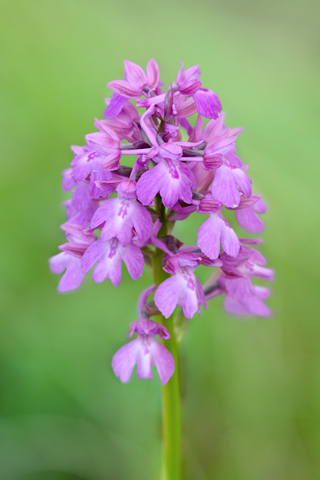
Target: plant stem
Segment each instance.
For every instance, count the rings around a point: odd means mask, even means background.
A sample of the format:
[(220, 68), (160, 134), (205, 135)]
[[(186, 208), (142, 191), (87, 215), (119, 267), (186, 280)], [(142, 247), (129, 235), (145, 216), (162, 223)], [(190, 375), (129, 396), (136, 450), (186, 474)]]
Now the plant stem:
[[(167, 384), (162, 386), (163, 408), (162, 406), (163, 424), (164, 465), (165, 476), (165, 480), (180, 480), (181, 458), (181, 424), (180, 401), (180, 382), (179, 345), (174, 330), (174, 326), (173, 315), (166, 319), (160, 314), (157, 319), (160, 323), (164, 324), (170, 333), (170, 339), (164, 341), (166, 348), (170, 351), (174, 358), (175, 362), (175, 372)], [(162, 268), (163, 252), (157, 248), (153, 264), (154, 281), (158, 285), (169, 276)], [(167, 220), (165, 214), (165, 208), (162, 203), (161, 198), (157, 197), (157, 208), (162, 226), (158, 237), (167, 235)]]
[(167, 384), (162, 386), (163, 408), (163, 428), (164, 450), (164, 460), (165, 464), (166, 480), (180, 480), (181, 454), (181, 424), (180, 401), (180, 379), (179, 356), (179, 345), (174, 334), (172, 315), (166, 324), (171, 336), (166, 342), (166, 348), (170, 351), (174, 358), (175, 362), (175, 372)]

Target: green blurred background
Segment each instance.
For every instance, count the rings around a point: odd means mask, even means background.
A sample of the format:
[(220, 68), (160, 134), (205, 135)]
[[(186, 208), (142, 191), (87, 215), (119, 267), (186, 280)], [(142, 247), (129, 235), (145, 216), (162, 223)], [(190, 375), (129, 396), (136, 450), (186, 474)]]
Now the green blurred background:
[[(1, 1), (1, 57), (1, 206), (2, 232), (0, 237), (1, 291), (0, 362), (0, 480), (158, 480), (161, 458), (161, 402), (159, 378), (152, 382), (134, 380), (124, 386), (113, 375), (109, 361), (125, 339), (129, 322), (136, 319), (137, 294), (152, 281), (149, 274), (133, 283), (125, 271), (123, 283), (115, 290), (109, 281), (99, 285), (87, 278), (82, 290), (61, 296), (56, 291), (58, 277), (49, 273), (47, 260), (65, 239), (58, 227), (64, 220), (61, 172), (72, 159), (70, 144), (83, 144), (84, 134), (93, 131), (93, 117), (101, 117), (108, 81), (122, 77), (125, 57), (144, 66), (154, 56), (161, 67), (161, 77), (167, 84), (174, 79), (182, 59), (187, 67), (200, 62), (203, 84), (217, 92), (227, 115), (227, 125), (246, 128), (238, 143), (240, 156), (249, 164), (255, 190), (263, 194), (269, 206), (262, 249), (277, 274), (269, 304), (275, 312), (271, 320), (240, 321), (223, 313), (221, 298), (211, 302), (207, 312), (193, 319), (182, 343), (184, 477), (193, 480), (311, 480), (320, 478), (319, 289), (319, 106), (319, 4), (310, 0), (256, 2), (252, 0), (148, 2), (84, 0)], [(178, 227), (178, 233), (190, 243), (196, 240), (192, 221)]]

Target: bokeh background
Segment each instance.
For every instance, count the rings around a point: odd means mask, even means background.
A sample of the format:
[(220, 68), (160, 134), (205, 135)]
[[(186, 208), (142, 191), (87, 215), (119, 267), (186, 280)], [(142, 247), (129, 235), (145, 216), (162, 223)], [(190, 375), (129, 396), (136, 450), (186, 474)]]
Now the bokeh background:
[[(58, 277), (49, 273), (47, 260), (65, 239), (58, 226), (65, 220), (61, 202), (66, 198), (60, 189), (61, 172), (72, 159), (70, 144), (83, 144), (84, 134), (93, 131), (93, 117), (101, 117), (108, 81), (122, 77), (125, 57), (144, 66), (154, 56), (161, 67), (161, 77), (167, 84), (174, 79), (182, 59), (186, 67), (200, 62), (203, 84), (219, 93), (229, 127), (245, 127), (237, 145), (241, 156), (249, 164), (255, 190), (263, 194), (269, 206), (262, 249), (277, 274), (269, 304), (274, 312), (272, 320), (239, 320), (224, 314), (221, 299), (214, 300), (203, 315), (193, 319), (182, 343), (184, 476), (191, 480), (313, 480), (320, 477), (319, 278), (319, 46), (319, 4), (310, 0), (230, 1), (171, 1), (29, 0), (1, 0), (1, 46), (1, 201), (0, 270), (1, 292), (0, 359), (0, 480), (158, 480), (161, 460), (161, 397), (158, 377), (154, 382), (133, 380), (124, 386), (113, 375), (109, 361), (123, 342), (130, 321), (136, 320), (137, 294), (152, 281), (147, 271), (135, 284), (125, 272), (122, 284), (115, 290), (109, 281), (99, 285), (87, 278), (80, 291), (60, 296), (56, 291)], [(196, 240), (192, 221), (178, 227), (179, 234), (190, 243)]]

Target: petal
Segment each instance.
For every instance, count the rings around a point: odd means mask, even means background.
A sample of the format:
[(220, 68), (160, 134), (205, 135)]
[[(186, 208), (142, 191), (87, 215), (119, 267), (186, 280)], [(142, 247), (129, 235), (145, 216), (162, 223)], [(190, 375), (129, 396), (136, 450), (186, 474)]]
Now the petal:
[(268, 268), (262, 267), (251, 262), (247, 262), (249, 263), (247, 264), (250, 270), (250, 276), (252, 276), (268, 281), (273, 281), (274, 279), (274, 272), (273, 270)]
[(212, 185), (212, 196), (217, 200), (227, 207), (231, 208), (235, 208), (239, 205), (240, 201), (240, 195), (233, 173), (232, 169), (225, 165), (223, 165), (216, 170)]
[(222, 107), (219, 99), (217, 95), (213, 91), (200, 88), (193, 97), (197, 107), (198, 113), (206, 118), (214, 119), (218, 118), (218, 114)]
[(51, 272), (56, 274), (60, 274), (67, 268), (69, 261), (69, 255), (64, 252), (63, 252), (54, 256), (49, 259), (49, 265)]
[(233, 174), (236, 182), (240, 189), (245, 195), (246, 197), (250, 197), (252, 193), (251, 179), (250, 178), (245, 172), (238, 168), (234, 169), (233, 170)]
[(259, 233), (264, 230), (264, 226), (263, 222), (254, 211), (253, 207), (249, 207), (235, 211), (236, 218), (240, 226), (246, 230), (251, 233)]
[(113, 215), (113, 211), (117, 207), (114, 205), (117, 200), (117, 198), (111, 198), (113, 199), (109, 199), (100, 206), (96, 211), (92, 218), (91, 223), (91, 228), (94, 229), (105, 223), (106, 219)]
[(140, 343), (138, 339), (136, 339), (124, 345), (114, 354), (111, 365), (113, 369), (116, 376), (120, 378), (121, 382), (125, 383), (129, 381), (131, 375), (139, 354), (140, 347)]
[(154, 295), (154, 300), (156, 305), (163, 315), (167, 318), (172, 314), (177, 305), (179, 299), (184, 289), (184, 284), (180, 275), (174, 275), (167, 279), (159, 285)]
[(103, 158), (103, 157), (99, 164), (101, 168), (105, 169), (103, 170), (113, 171), (117, 170), (120, 166), (120, 165), (119, 161), (121, 157), (121, 153), (119, 149), (116, 149), (108, 155)]
[(128, 82), (136, 87), (141, 89), (147, 82), (147, 77), (145, 73), (141, 67), (133, 62), (126, 60), (124, 60), (124, 64), (125, 68), (124, 76), (127, 81)]
[(128, 100), (127, 98), (117, 93), (114, 93), (111, 98), (111, 100), (109, 104), (106, 108), (103, 113), (103, 117), (105, 118), (109, 118), (111, 119), (117, 117), (121, 111)]
[(106, 254), (108, 250), (108, 246), (106, 242), (102, 242), (99, 238), (93, 244), (88, 247), (84, 254), (82, 258), (82, 267), (84, 272), (87, 273), (92, 267), (102, 256)]
[(73, 168), (69, 168), (64, 170), (63, 169), (62, 175), (63, 173), (62, 188), (65, 192), (66, 192), (70, 190), (75, 186), (75, 183), (72, 174), (73, 176)]
[(233, 257), (237, 257), (238, 254), (240, 249), (240, 242), (236, 234), (225, 219), (222, 216), (220, 217), (223, 222), (223, 227), (221, 231), (221, 243), (224, 250), (229, 256)]
[(106, 181), (112, 179), (112, 175), (111, 172), (104, 170), (99, 167), (91, 171), (90, 182), (90, 197), (97, 200), (104, 198), (110, 195), (113, 190), (113, 186), (109, 184), (100, 188), (96, 186), (96, 182)]
[(102, 229), (100, 238), (104, 241), (109, 240), (114, 237), (118, 238), (122, 245), (125, 246), (131, 242), (132, 236), (132, 227), (133, 227), (131, 215), (133, 208), (133, 202), (129, 200), (118, 198), (113, 198), (107, 200), (104, 204), (100, 206), (93, 217), (91, 224), (91, 228), (98, 228), (101, 224), (106, 223)]
[(153, 345), (156, 341), (150, 337), (148, 340), (149, 345), (145, 345), (145, 341), (139, 339), (138, 336), (138, 341), (140, 342), (140, 346), (138, 354), (137, 363), (137, 378), (144, 378), (153, 379), (152, 369), (151, 368), (153, 364), (152, 360), (151, 351)]
[(225, 282), (228, 294), (234, 298), (235, 298), (241, 301), (245, 298), (247, 297), (251, 297), (255, 294), (254, 288), (249, 278), (236, 278), (234, 279), (226, 279)]
[(270, 291), (268, 288), (260, 286), (255, 286), (254, 288), (256, 296), (260, 299), (264, 301), (265, 300), (270, 296)]
[(131, 215), (131, 220), (134, 228), (141, 242), (146, 242), (150, 238), (152, 231), (153, 227), (153, 223), (151, 215), (149, 211), (142, 205), (139, 202), (135, 201), (132, 207), (130, 217)]
[(265, 317), (271, 315), (271, 310), (263, 302), (260, 298), (254, 296), (248, 297), (243, 298), (245, 299), (239, 300), (235, 299), (231, 297), (227, 296), (224, 301), (224, 306), (226, 310), (230, 313), (237, 315), (256, 315)]
[(267, 209), (266, 203), (261, 199), (256, 203), (255, 202), (254, 208), (255, 212), (261, 214), (262, 214), (266, 213)]
[(152, 201), (160, 189), (164, 180), (164, 176), (166, 168), (162, 160), (160, 163), (143, 174), (140, 178), (137, 183), (137, 195), (140, 202), (144, 205), (149, 205)]
[(117, 253), (113, 254), (112, 250), (109, 250), (107, 254), (102, 257), (98, 262), (93, 271), (92, 275), (92, 279), (97, 283), (103, 282), (106, 278), (109, 278), (115, 287), (120, 283), (122, 275), (122, 264), (120, 255)]
[(97, 152), (105, 156), (110, 154), (117, 150), (119, 146), (120, 141), (118, 138), (114, 138), (116, 134), (109, 128), (105, 127), (103, 131), (95, 132), (87, 134), (85, 138), (89, 146)]
[(249, 315), (250, 313), (247, 308), (247, 307), (243, 305), (240, 301), (230, 296), (226, 296), (223, 303), (225, 310), (229, 313), (236, 315), (241, 315), (241, 316), (245, 315)]
[(144, 265), (144, 259), (141, 249), (136, 246), (132, 244), (129, 244), (121, 250), (122, 261), (123, 260), (127, 268), (129, 273), (133, 280), (137, 280), (138, 277), (142, 276)]
[(202, 286), (200, 282), (196, 276), (195, 277), (195, 283), (197, 296), (198, 298), (199, 304), (203, 305), (204, 309), (206, 309), (206, 300), (204, 291)]
[(249, 299), (246, 299), (246, 303), (249, 309), (250, 309), (250, 313), (256, 315), (265, 317), (270, 316), (272, 312), (268, 306), (264, 304), (262, 300), (261, 300), (257, 297), (251, 297), (250, 300), (250, 305), (248, 305), (249, 303)]
[(177, 162), (167, 160), (162, 163), (166, 164), (160, 193), (164, 205), (169, 208), (173, 207), (179, 199), (180, 199), (189, 204), (192, 202), (192, 192), (191, 187), (196, 188), (196, 183), (194, 175), (188, 168), (188, 167), (177, 161)]
[(86, 251), (82, 258), (83, 269), (86, 273), (97, 261), (98, 263), (93, 270), (92, 277), (95, 282), (99, 283), (109, 278), (115, 287), (121, 282), (121, 269), (122, 265), (121, 260), (121, 255), (122, 247), (116, 238), (105, 242), (100, 239), (93, 243)]
[(58, 292), (64, 292), (68, 291), (73, 290), (79, 287), (84, 279), (85, 274), (82, 270), (81, 265), (81, 259), (69, 255), (69, 260), (68, 265), (65, 274), (61, 278), (58, 285)]
[(158, 86), (158, 85), (160, 78), (160, 70), (158, 65), (154, 58), (150, 59), (147, 65), (147, 80), (148, 86), (152, 89), (153, 89)]
[(173, 374), (175, 369), (175, 363), (174, 359), (172, 355), (165, 346), (160, 343), (156, 341), (152, 343), (152, 352), (153, 362), (156, 367), (162, 384), (165, 385), (169, 380)]
[(183, 312), (186, 318), (192, 318), (197, 311), (200, 313), (199, 305), (199, 301), (198, 294), (200, 294), (201, 302), (206, 307), (206, 302), (204, 296), (200, 283), (194, 274), (190, 272), (188, 273), (184, 272), (180, 275), (183, 279), (184, 283), (184, 287), (178, 300), (178, 305), (183, 308)]
[(199, 311), (199, 303), (196, 290), (189, 290), (185, 289), (184, 295), (183, 299), (179, 299), (178, 306), (182, 306), (184, 315), (187, 318), (192, 318), (197, 311)]
[(136, 99), (137, 98), (141, 95), (141, 87), (137, 87), (127, 81), (123, 80), (116, 80), (108, 83), (107, 86), (116, 93), (121, 96), (128, 98)]
[(220, 249), (220, 240), (222, 231), (224, 227), (223, 222), (219, 216), (215, 214), (213, 214), (201, 225), (198, 231), (197, 240), (197, 245), (205, 255), (207, 255), (210, 259), (214, 260), (219, 257)]

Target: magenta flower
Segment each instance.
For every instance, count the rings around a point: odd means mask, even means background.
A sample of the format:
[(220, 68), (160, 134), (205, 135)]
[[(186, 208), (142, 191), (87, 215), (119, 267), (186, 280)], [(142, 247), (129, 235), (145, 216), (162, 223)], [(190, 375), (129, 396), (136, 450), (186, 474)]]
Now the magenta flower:
[[(224, 253), (219, 256), (222, 262), (221, 273), (218, 278), (216, 286), (211, 292), (206, 295), (207, 300), (221, 294), (225, 294), (224, 305), (225, 309), (230, 313), (237, 315), (250, 315), (269, 316), (272, 311), (263, 303), (269, 297), (269, 288), (258, 286), (254, 286), (249, 278), (256, 277), (268, 281), (273, 281), (273, 270), (261, 266), (266, 264), (266, 260), (259, 251), (246, 245), (242, 245), (236, 259)], [(260, 241), (242, 240), (243, 243), (252, 243), (256, 244)]]
[(215, 92), (207, 89), (200, 88), (193, 96), (196, 106), (198, 113), (206, 118), (215, 119), (217, 118), (220, 111), (222, 107), (219, 99)]
[(86, 140), (88, 144), (98, 156), (100, 153), (100, 160), (99, 165), (103, 168), (107, 170), (112, 171), (116, 170), (120, 167), (119, 161), (121, 157), (120, 146), (120, 140), (116, 132), (109, 127), (104, 124), (103, 121), (96, 121), (95, 126), (100, 129), (100, 132), (96, 132), (86, 135)]
[(137, 377), (152, 379), (153, 377), (151, 366), (155, 365), (159, 375), (162, 384), (165, 385), (174, 373), (174, 360), (172, 354), (160, 343), (155, 338), (158, 334), (162, 340), (170, 338), (170, 334), (164, 326), (149, 319), (142, 319), (131, 323), (129, 336), (131, 337), (135, 331), (138, 334), (137, 338), (120, 348), (113, 357), (112, 361), (112, 365), (115, 375), (119, 377), (121, 381), (125, 383), (129, 381), (131, 374), (136, 363), (137, 365)]
[(191, 318), (198, 311), (200, 315), (200, 303), (206, 308), (206, 302), (204, 293), (201, 284), (193, 272), (196, 266), (200, 265), (200, 260), (195, 259), (191, 254), (184, 255), (178, 254), (170, 259), (170, 264), (166, 270), (173, 274), (172, 276), (160, 284), (155, 293), (154, 297), (155, 303), (163, 315), (167, 318), (172, 314), (177, 305), (181, 307), (186, 318)]
[(225, 161), (223, 165), (222, 165), (216, 170), (211, 189), (213, 197), (224, 205), (229, 208), (236, 208), (240, 202), (240, 192), (242, 192), (248, 197), (252, 194), (251, 181), (242, 168), (239, 168), (232, 165)]
[(269, 296), (269, 290), (265, 287), (253, 286), (249, 278), (237, 278), (233, 279), (224, 279), (224, 287), (226, 292), (226, 296), (224, 300), (224, 306), (227, 312), (237, 315), (256, 315), (265, 317), (270, 316), (271, 312), (269, 308), (263, 303)]
[[(259, 251), (246, 245), (242, 245), (236, 258), (231, 257), (226, 253), (222, 253), (219, 258), (222, 262), (222, 271), (229, 277), (256, 277), (268, 281), (273, 281), (274, 271), (263, 266), (266, 265), (266, 260)], [(246, 242), (243, 239), (242, 242)]]
[(58, 284), (58, 290), (60, 293), (76, 289), (80, 286), (85, 277), (85, 273), (82, 268), (81, 263), (81, 258), (89, 246), (96, 240), (96, 236), (92, 234), (88, 235), (84, 234), (82, 226), (80, 225), (67, 222), (60, 227), (65, 230), (68, 243), (64, 244), (59, 247), (63, 252), (50, 258), (49, 261), (50, 268), (53, 273), (60, 274), (65, 271)]
[(65, 252), (52, 256), (49, 261), (50, 268), (53, 273), (60, 274), (65, 271), (58, 284), (58, 291), (62, 293), (65, 292), (76, 289), (81, 285), (85, 277), (85, 274), (82, 269), (81, 264), (81, 259)]
[(135, 280), (142, 275), (144, 264), (143, 254), (139, 248), (131, 243), (130, 243), (123, 247), (116, 237), (111, 239), (104, 241), (100, 239), (96, 240), (85, 252), (82, 258), (82, 264), (83, 272), (86, 273), (90, 270), (95, 263), (97, 263), (92, 273), (92, 277), (95, 282), (99, 283), (108, 278), (109, 278), (114, 286), (118, 286), (121, 280), (122, 274), (122, 261), (124, 262), (131, 277)]
[(128, 337), (131, 337), (136, 332), (138, 337), (123, 346), (114, 354), (112, 361), (112, 365), (115, 375), (119, 377), (121, 381), (125, 383), (129, 381), (134, 367), (137, 363), (137, 377), (153, 379), (152, 368), (155, 364), (162, 384), (166, 384), (174, 373), (175, 365), (174, 359), (171, 353), (160, 343), (155, 339), (158, 334), (161, 340), (166, 340), (170, 338), (170, 334), (164, 325), (153, 321), (148, 318), (144, 318), (146, 314), (145, 307), (145, 303), (149, 294), (155, 289), (155, 284), (145, 290), (140, 297), (138, 305), (139, 320), (131, 323)]
[(169, 159), (161, 159), (157, 165), (142, 175), (137, 185), (137, 191), (138, 199), (145, 205), (149, 205), (159, 191), (162, 198), (163, 203), (166, 207), (171, 208), (176, 204), (179, 199), (187, 203), (191, 203), (192, 199), (192, 189), (196, 189), (197, 186), (195, 178), (192, 172), (184, 163)]
[[(146, 208), (142, 205), (134, 198), (130, 198), (130, 194), (125, 195), (122, 190), (122, 196), (106, 200), (98, 209), (93, 216), (91, 223), (91, 229), (101, 228), (101, 239), (105, 241), (114, 237), (118, 239), (124, 247), (132, 241), (133, 232), (135, 232), (140, 242), (144, 242), (149, 239), (153, 228), (153, 224), (151, 215)], [(120, 193), (121, 183), (117, 190)]]
[(191, 67), (184, 71), (184, 66), (181, 61), (181, 67), (177, 75), (176, 79), (176, 83), (180, 92), (184, 95), (188, 96), (193, 95), (198, 91), (201, 86), (201, 81), (198, 79), (201, 74), (199, 69), (199, 65), (194, 65), (196, 66)]
[(201, 225), (198, 231), (197, 244), (203, 253), (213, 260), (218, 258), (220, 251), (220, 242), (225, 252), (232, 257), (236, 257), (240, 248), (240, 243), (236, 234), (221, 214), (222, 208), (220, 207), (218, 211), (210, 215), (208, 219)]
[(240, 199), (239, 206), (235, 210), (236, 218), (240, 226), (246, 230), (252, 233), (259, 233), (263, 231), (264, 227), (263, 221), (259, 218), (257, 214), (262, 214), (266, 213), (266, 205), (259, 195), (253, 193), (248, 199), (243, 195)]
[(115, 132), (119, 137), (131, 142), (137, 141), (141, 139), (138, 123), (140, 119), (139, 115), (136, 109), (126, 98), (121, 96), (117, 94), (114, 94), (118, 100), (121, 106), (119, 112), (115, 115), (110, 115), (109, 111), (112, 107), (116, 112), (118, 109), (114, 100), (112, 105), (112, 100), (106, 98), (107, 107), (103, 114), (107, 118), (111, 120), (102, 120), (101, 123), (115, 131)]
[(116, 93), (121, 96), (134, 99), (139, 98), (143, 94), (145, 90), (155, 89), (159, 83), (159, 79), (160, 73), (159, 68), (155, 60), (151, 59), (147, 65), (147, 75), (140, 66), (127, 60), (124, 61), (125, 69), (124, 74), (125, 80), (116, 80), (108, 83), (108, 87)]

